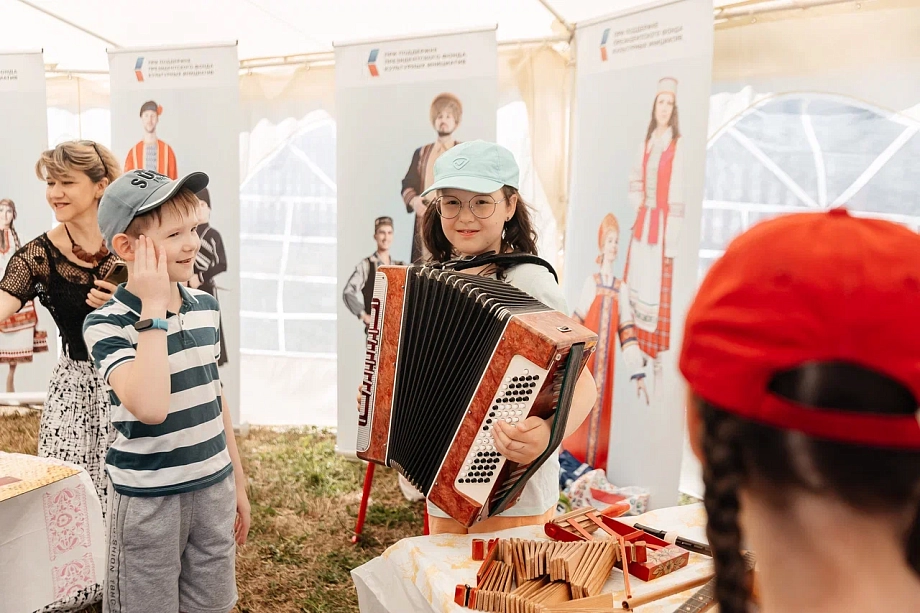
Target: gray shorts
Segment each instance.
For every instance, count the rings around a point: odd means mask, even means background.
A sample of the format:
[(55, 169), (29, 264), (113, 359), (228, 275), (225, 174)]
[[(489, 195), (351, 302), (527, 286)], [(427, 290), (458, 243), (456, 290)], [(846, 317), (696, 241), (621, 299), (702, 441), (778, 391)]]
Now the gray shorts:
[(238, 598), (235, 577), (235, 558), (236, 548), (233, 531), (236, 513), (235, 483), (232, 473), (221, 481), (201, 490), (162, 497), (131, 497), (109, 491), (109, 550), (103, 612), (110, 613), (228, 613), (235, 605)]

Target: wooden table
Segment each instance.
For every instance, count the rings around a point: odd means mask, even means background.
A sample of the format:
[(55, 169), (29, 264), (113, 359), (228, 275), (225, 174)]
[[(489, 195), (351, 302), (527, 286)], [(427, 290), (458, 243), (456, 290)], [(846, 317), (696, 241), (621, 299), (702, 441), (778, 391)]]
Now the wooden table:
[[(405, 539), (388, 548), (382, 555), (353, 570), (352, 575), (358, 594), (361, 613), (401, 613), (407, 611), (442, 613), (467, 613), (471, 610), (453, 603), (455, 586), (459, 584), (475, 585), (475, 574), (481, 563), (471, 560), (471, 541), (474, 536), (440, 535)], [(650, 527), (671, 531), (695, 541), (705, 542), (706, 514), (701, 504), (656, 510), (637, 517), (620, 518), (625, 524), (640, 523)], [(634, 595), (638, 596), (713, 573), (711, 559), (691, 552), (688, 567), (647, 583), (630, 575), (630, 585)], [(692, 589), (635, 609), (639, 613), (672, 613), (699, 588)], [(475, 538), (522, 538), (547, 540), (541, 525), (507, 530), (487, 535), (475, 535)], [(615, 568), (603, 591), (621, 593), (624, 588), (622, 572)]]

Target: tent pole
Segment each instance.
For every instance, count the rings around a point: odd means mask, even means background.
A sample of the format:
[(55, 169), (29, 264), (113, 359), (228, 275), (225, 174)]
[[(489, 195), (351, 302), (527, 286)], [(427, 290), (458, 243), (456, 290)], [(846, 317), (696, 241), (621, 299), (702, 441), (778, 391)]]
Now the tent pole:
[(570, 36), (574, 36), (575, 29), (573, 25), (566, 21), (564, 17), (554, 8), (550, 5), (548, 0), (537, 0), (547, 11), (551, 13), (556, 20), (569, 32)]
[(854, 4), (853, 0), (765, 0), (716, 8), (714, 16), (716, 20), (726, 20), (741, 17), (751, 17), (761, 14), (784, 11), (801, 10), (839, 4)]
[(83, 32), (116, 48), (120, 48), (122, 46), (92, 31), (64, 18), (27, 0), (17, 0), (21, 3), (35, 10), (45, 14), (65, 24)]
[[(317, 52), (313, 53), (279, 56), (274, 56), (251, 58), (240, 60), (240, 71), (247, 71), (261, 68), (291, 66), (329, 66), (334, 65), (334, 52)], [(518, 39), (498, 42), (498, 50), (511, 48), (536, 47), (570, 42), (570, 37), (564, 36), (559, 36), (535, 39)]]

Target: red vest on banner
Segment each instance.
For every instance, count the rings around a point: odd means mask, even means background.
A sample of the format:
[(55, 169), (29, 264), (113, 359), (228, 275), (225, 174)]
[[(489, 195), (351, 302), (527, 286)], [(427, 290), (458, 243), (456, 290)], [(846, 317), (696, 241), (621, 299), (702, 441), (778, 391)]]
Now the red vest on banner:
[[(662, 153), (658, 169), (656, 199), (656, 205), (652, 212), (649, 229), (648, 244), (657, 244), (662, 223), (662, 219), (666, 219), (668, 213), (669, 191), (673, 162), (676, 150), (677, 139), (672, 139), (667, 149)], [(639, 208), (634, 229), (634, 240), (641, 240), (645, 219), (649, 212), (649, 208), (643, 198), (643, 203)], [(643, 192), (644, 194), (647, 178), (646, 170), (649, 157), (649, 152), (647, 147), (643, 159), (642, 172)]]
[[(174, 180), (178, 178), (175, 155), (171, 147), (162, 140), (157, 140), (157, 168), (147, 170), (154, 170), (159, 173), (167, 176)], [(132, 148), (127, 157), (124, 168), (125, 172), (132, 170), (144, 168), (143, 160), (145, 159), (144, 151), (145, 145), (144, 141), (140, 141)]]

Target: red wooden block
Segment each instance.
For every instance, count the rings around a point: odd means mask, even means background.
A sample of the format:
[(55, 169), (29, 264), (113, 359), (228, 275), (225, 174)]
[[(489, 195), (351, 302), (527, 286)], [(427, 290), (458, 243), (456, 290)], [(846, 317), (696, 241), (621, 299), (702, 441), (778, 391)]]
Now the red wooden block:
[(465, 606), (466, 602), (467, 586), (458, 584), (455, 588), (455, 593), (454, 602), (459, 606)]

